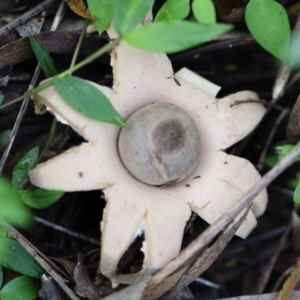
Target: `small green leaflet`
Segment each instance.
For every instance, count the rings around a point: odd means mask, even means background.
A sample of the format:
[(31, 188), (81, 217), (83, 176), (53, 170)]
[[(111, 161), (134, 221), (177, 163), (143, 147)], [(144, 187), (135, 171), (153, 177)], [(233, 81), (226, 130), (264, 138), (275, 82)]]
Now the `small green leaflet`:
[(269, 154), (265, 157), (264, 164), (264, 165), (270, 168), (274, 167), (279, 161), (278, 156), (275, 154)]
[(53, 61), (48, 51), (45, 50), (42, 45), (40, 45), (36, 38), (33, 36), (29, 36), (30, 43), (33, 51), (37, 59), (40, 64), (43, 71), (48, 78), (57, 75), (58, 73), (55, 66)]
[(124, 36), (123, 39), (129, 44), (137, 48), (150, 51), (172, 53), (184, 50), (208, 41), (232, 29), (234, 27), (229, 24), (209, 24), (211, 25), (202, 24), (186, 21), (166, 21), (164, 22), (159, 22), (143, 26), (135, 29)]
[[(290, 144), (288, 144), (281, 146), (277, 146), (275, 149), (275, 151), (277, 155), (279, 160), (281, 160), (293, 150), (295, 146)], [(297, 160), (299, 161), (299, 157)]]
[(18, 225), (27, 226), (32, 223), (32, 218), (23, 202), (21, 200), (17, 191), (13, 189), (10, 183), (2, 177), (0, 177), (0, 206), (1, 208), (0, 213), (0, 217), (5, 217), (6, 220), (14, 225)]
[(21, 276), (12, 280), (3, 287), (0, 291), (0, 299), (3, 300), (32, 300), (37, 298), (38, 297), (38, 293), (41, 286), (40, 280), (38, 280), (34, 278), (26, 276)]
[(4, 266), (22, 274), (37, 278), (41, 276), (43, 272), (41, 268), (29, 253), (15, 240), (5, 237), (0, 237), (0, 265)]
[(34, 147), (21, 158), (15, 167), (13, 172), (12, 179), (12, 184), (13, 188), (17, 190), (18, 189), (22, 186), (23, 182), (27, 179), (28, 173), (32, 168), (36, 165), (39, 153), (39, 147)]
[(199, 23), (206, 24), (212, 24), (216, 23), (216, 13), (214, 5), (212, 1), (210, 0), (193, 0), (192, 5), (192, 10), (195, 17)]
[(60, 95), (73, 109), (89, 118), (99, 121), (110, 123), (119, 126), (124, 127), (127, 125), (123, 119), (114, 108), (110, 102), (104, 94), (98, 89), (90, 83), (80, 78), (72, 76), (70, 76), (62, 79), (57, 77), (54, 78), (54, 82), (56, 89)]
[(4, 149), (8, 142), (11, 132), (11, 130), (6, 130), (0, 133), (0, 151), (2, 151)]
[(279, 59), (284, 60), (287, 58), (287, 54), (290, 43), (291, 31), (287, 12), (281, 4), (273, 0), (250, 0), (246, 8), (245, 15), (245, 21), (250, 32), (259, 44), (267, 51)]
[(154, 21), (155, 22), (165, 21), (170, 20), (181, 20), (185, 19), (188, 15), (190, 10), (190, 1), (188, 0), (167, 0), (160, 9), (157, 14)]
[(151, 9), (154, 2), (154, 0), (118, 0), (116, 7), (114, 18), (114, 26), (117, 33), (121, 36), (129, 32), (137, 26)]
[(0, 105), (2, 105), (4, 99), (4, 95), (0, 95)]
[(26, 190), (19, 191), (20, 196), (24, 203), (33, 208), (38, 209), (42, 209), (47, 207), (50, 206), (56, 202), (62, 197), (64, 193), (63, 191), (47, 190), (42, 189), (38, 189), (33, 191), (29, 190), (25, 191)]
[(99, 34), (100, 35), (108, 28), (113, 18), (114, 13), (117, 0), (87, 0), (88, 7), (90, 12), (91, 16), (95, 18), (94, 22), (96, 27)]
[(293, 201), (298, 204), (300, 204), (300, 183), (299, 183), (296, 188), (293, 195)]

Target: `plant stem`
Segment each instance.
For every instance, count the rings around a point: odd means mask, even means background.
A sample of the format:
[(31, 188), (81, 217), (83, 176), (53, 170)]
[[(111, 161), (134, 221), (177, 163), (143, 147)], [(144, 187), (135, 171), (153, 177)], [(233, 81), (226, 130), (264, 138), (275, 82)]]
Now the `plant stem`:
[[(60, 79), (61, 79), (69, 75), (86, 65), (90, 63), (94, 60), (113, 48), (116, 45), (120, 42), (120, 39), (116, 39), (107, 44), (89, 56), (79, 63), (65, 71), (57, 75)], [(54, 84), (54, 80), (53, 77), (42, 84), (32, 90), (28, 92), (27, 92), (21, 96), (16, 98), (9, 102), (1, 106), (0, 105), (0, 110), (24, 99), (24, 98), (28, 98), (32, 96), (38, 92)]]
[(92, 54), (76, 65), (61, 73), (57, 76), (61, 79), (67, 76), (77, 70), (88, 64), (105, 53), (110, 50), (116, 45), (119, 43), (120, 39), (116, 39), (107, 44)]

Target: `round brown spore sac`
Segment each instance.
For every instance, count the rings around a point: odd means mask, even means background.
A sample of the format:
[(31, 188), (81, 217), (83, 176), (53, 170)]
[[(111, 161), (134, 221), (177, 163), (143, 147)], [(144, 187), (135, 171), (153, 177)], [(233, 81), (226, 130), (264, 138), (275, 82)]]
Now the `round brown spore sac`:
[(198, 162), (200, 154), (200, 139), (199, 132), (194, 121), (185, 110), (175, 105), (167, 103), (157, 103), (146, 106), (134, 113), (127, 121), (127, 127), (121, 129), (118, 144), (120, 156), (123, 163), (127, 169), (134, 177), (143, 182), (152, 185), (171, 185), (180, 181), (188, 177), (196, 166)]

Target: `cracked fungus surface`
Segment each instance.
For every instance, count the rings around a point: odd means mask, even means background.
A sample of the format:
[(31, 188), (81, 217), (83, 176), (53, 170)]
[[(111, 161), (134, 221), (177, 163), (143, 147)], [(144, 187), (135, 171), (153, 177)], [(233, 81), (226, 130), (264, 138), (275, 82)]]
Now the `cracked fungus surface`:
[[(200, 159), (192, 173), (184, 180), (173, 186), (160, 188), (143, 183), (133, 177), (123, 165), (118, 152), (118, 139), (120, 128), (112, 125), (92, 120), (76, 112), (63, 101), (53, 86), (42, 91), (36, 96), (36, 100), (45, 105), (60, 119), (65, 120), (71, 127), (85, 138), (87, 142), (75, 147), (40, 165), (30, 172), (30, 181), (41, 188), (69, 191), (84, 191), (98, 189), (104, 189), (106, 205), (101, 226), (102, 233), (100, 271), (114, 281), (128, 283), (137, 280), (146, 268), (161, 268), (178, 255), (185, 225), (193, 211), (210, 224), (223, 214), (250, 188), (261, 178), (252, 164), (245, 159), (226, 154), (223, 150), (245, 137), (258, 123), (266, 111), (260, 103), (251, 103), (230, 107), (235, 100), (258, 99), (255, 93), (245, 90), (218, 100), (214, 97), (221, 88), (185, 68), (174, 74), (170, 61), (165, 54), (145, 52), (131, 47), (121, 42), (111, 53), (113, 66), (114, 90), (104, 86), (94, 85), (108, 97), (117, 111), (127, 120), (132, 114), (141, 108), (153, 103), (172, 103), (182, 108), (192, 117), (200, 133)], [(145, 256), (143, 270), (136, 275), (117, 275), (116, 270), (118, 262), (134, 239), (141, 226), (145, 227)], [(256, 225), (256, 217), (264, 212), (267, 201), (267, 194), (265, 190), (256, 197), (247, 217), (237, 232), (237, 236), (246, 237)]]

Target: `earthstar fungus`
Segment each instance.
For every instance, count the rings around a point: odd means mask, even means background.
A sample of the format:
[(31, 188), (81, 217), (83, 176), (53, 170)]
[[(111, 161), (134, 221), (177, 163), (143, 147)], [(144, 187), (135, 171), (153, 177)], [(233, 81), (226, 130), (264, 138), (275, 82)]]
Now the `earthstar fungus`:
[[(142, 51), (121, 42), (111, 53), (114, 81), (114, 89), (93, 84), (108, 97), (115, 108), (126, 120), (139, 110), (153, 104), (165, 106), (178, 107), (191, 118), (189, 127), (195, 126), (197, 133), (192, 139), (196, 156), (191, 158), (192, 167), (181, 178), (173, 177), (163, 159), (154, 151), (150, 157), (150, 165), (154, 163), (154, 176), (167, 175), (163, 181), (142, 182), (136, 174), (126, 168), (127, 162), (121, 160), (119, 152), (123, 140), (121, 129), (113, 125), (92, 120), (73, 110), (58, 94), (53, 85), (34, 96), (38, 102), (47, 106), (52, 113), (65, 122), (86, 139), (87, 143), (75, 147), (36, 167), (29, 175), (32, 183), (42, 188), (69, 191), (82, 191), (103, 189), (107, 203), (104, 212), (101, 227), (102, 233), (100, 271), (116, 282), (131, 283), (139, 279), (142, 271), (135, 275), (121, 275), (116, 272), (118, 262), (142, 227), (145, 229), (145, 243), (143, 248), (145, 255), (143, 270), (150, 268), (161, 268), (178, 255), (185, 226), (193, 210), (207, 222), (212, 223), (232, 205), (261, 178), (249, 160), (227, 154), (222, 151), (243, 138), (254, 129), (265, 113), (264, 107), (258, 103), (249, 103), (231, 107), (235, 100), (258, 99), (257, 95), (250, 91), (242, 91), (220, 99), (214, 98), (221, 88), (184, 67), (174, 74), (170, 61), (164, 53), (154, 53)], [(238, 236), (245, 238), (256, 225), (256, 217), (264, 212), (267, 201), (267, 194), (264, 190), (255, 199), (247, 217), (237, 232)], [(130, 142), (132, 147), (138, 149), (139, 138)], [(131, 128), (130, 121), (128, 128), (123, 129), (126, 143), (126, 132)], [(179, 137), (183, 148), (185, 138)], [(171, 132), (176, 134), (181, 125), (176, 130)], [(140, 162), (133, 161), (133, 166)], [(151, 118), (150, 125), (155, 124)]]

